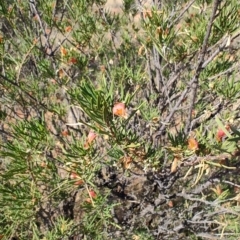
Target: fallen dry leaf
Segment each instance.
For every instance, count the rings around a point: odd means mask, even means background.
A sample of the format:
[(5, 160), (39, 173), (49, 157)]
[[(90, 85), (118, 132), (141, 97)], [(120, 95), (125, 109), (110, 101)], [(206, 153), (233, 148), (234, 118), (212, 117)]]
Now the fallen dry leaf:
[(175, 157), (172, 163), (171, 168), (171, 173), (173, 173), (177, 171), (178, 163), (179, 159), (176, 157)]

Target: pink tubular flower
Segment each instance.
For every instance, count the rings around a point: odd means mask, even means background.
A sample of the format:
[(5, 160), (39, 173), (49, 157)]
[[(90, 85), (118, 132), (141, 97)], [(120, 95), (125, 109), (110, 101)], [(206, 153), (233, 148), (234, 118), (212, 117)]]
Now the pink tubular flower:
[(84, 182), (79, 175), (74, 172), (71, 172), (70, 177), (70, 179), (75, 180), (76, 180), (74, 183), (74, 185), (82, 185)]
[(89, 193), (89, 198), (87, 198), (84, 200), (88, 203), (93, 204), (93, 198), (94, 200), (97, 196), (96, 192), (94, 190), (90, 190)]
[(223, 137), (226, 135), (225, 132), (221, 129), (220, 128), (217, 132), (217, 136), (216, 137), (218, 141), (222, 141)]
[(88, 135), (85, 143), (84, 146), (85, 149), (88, 149), (89, 147), (95, 139), (97, 135), (97, 134), (92, 131), (90, 131)]
[(97, 136), (96, 133), (95, 133), (92, 131), (90, 131), (87, 137), (87, 139), (88, 143), (92, 143), (93, 141), (96, 137)]
[[(222, 129), (218, 129), (216, 136), (217, 141), (221, 142), (226, 135), (226, 134)], [(224, 127), (227, 129), (225, 130), (229, 130), (230, 128), (230, 126), (228, 125)]]
[(92, 198), (96, 198), (97, 196), (96, 192), (93, 190), (91, 190), (90, 189), (89, 194)]
[(127, 116), (127, 111), (124, 103), (120, 102), (117, 103), (116, 102), (112, 110), (113, 114), (120, 117), (126, 118)]

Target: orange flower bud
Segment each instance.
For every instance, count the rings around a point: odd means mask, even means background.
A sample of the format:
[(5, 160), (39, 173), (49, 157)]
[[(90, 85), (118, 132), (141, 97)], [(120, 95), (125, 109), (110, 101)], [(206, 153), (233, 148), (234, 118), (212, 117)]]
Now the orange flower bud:
[(65, 49), (62, 45), (60, 48), (60, 51), (62, 56), (66, 56), (68, 52), (66, 49), (66, 47)]
[(69, 134), (68, 130), (63, 130), (61, 133), (61, 135), (65, 137), (69, 135)]
[(66, 28), (65, 26), (65, 32), (69, 32), (73, 29), (72, 28), (71, 26), (67, 26)]
[(197, 150), (199, 146), (198, 147), (198, 142), (192, 137), (191, 136), (188, 140), (188, 149), (191, 150)]
[(76, 64), (77, 63), (77, 59), (73, 57), (69, 59), (68, 62), (70, 64)]

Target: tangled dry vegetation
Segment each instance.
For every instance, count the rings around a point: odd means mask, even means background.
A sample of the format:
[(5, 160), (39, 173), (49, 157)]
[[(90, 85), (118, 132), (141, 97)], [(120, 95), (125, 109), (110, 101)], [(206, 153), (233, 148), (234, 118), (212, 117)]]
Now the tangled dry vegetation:
[(100, 0), (16, 1), (0, 2), (0, 55), (1, 59), (0, 76), (0, 133), (0, 239), (73, 239), (227, 239), (238, 239), (240, 235), (239, 223), (240, 211), (239, 147), (240, 133), (239, 129), (240, 91), (239, 66), (240, 5), (237, 0), (227, 1), (212, 0), (154, 1), (125, 0), (115, 8), (113, 2)]

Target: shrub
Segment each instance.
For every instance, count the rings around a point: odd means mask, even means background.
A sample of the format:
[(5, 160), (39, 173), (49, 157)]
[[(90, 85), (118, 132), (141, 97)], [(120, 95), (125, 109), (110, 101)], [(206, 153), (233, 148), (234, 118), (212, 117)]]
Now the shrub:
[(126, 0), (114, 10), (110, 5), (115, 3), (98, 0), (92, 1), (81, 0), (51, 1), (4, 1), (0, 3), (1, 22), (0, 43), (1, 70), (0, 75), (1, 104), (0, 115), (1, 137), (0, 154), (1, 158), (0, 197), (0, 238), (8, 239), (173, 239), (177, 235), (179, 239), (188, 239), (224, 237), (235, 240), (239, 235), (239, 138), (239, 94), (240, 90), (239, 71), (239, 4), (237, 0), (227, 1), (212, 0), (174, 1), (160, 1), (156, 3)]

